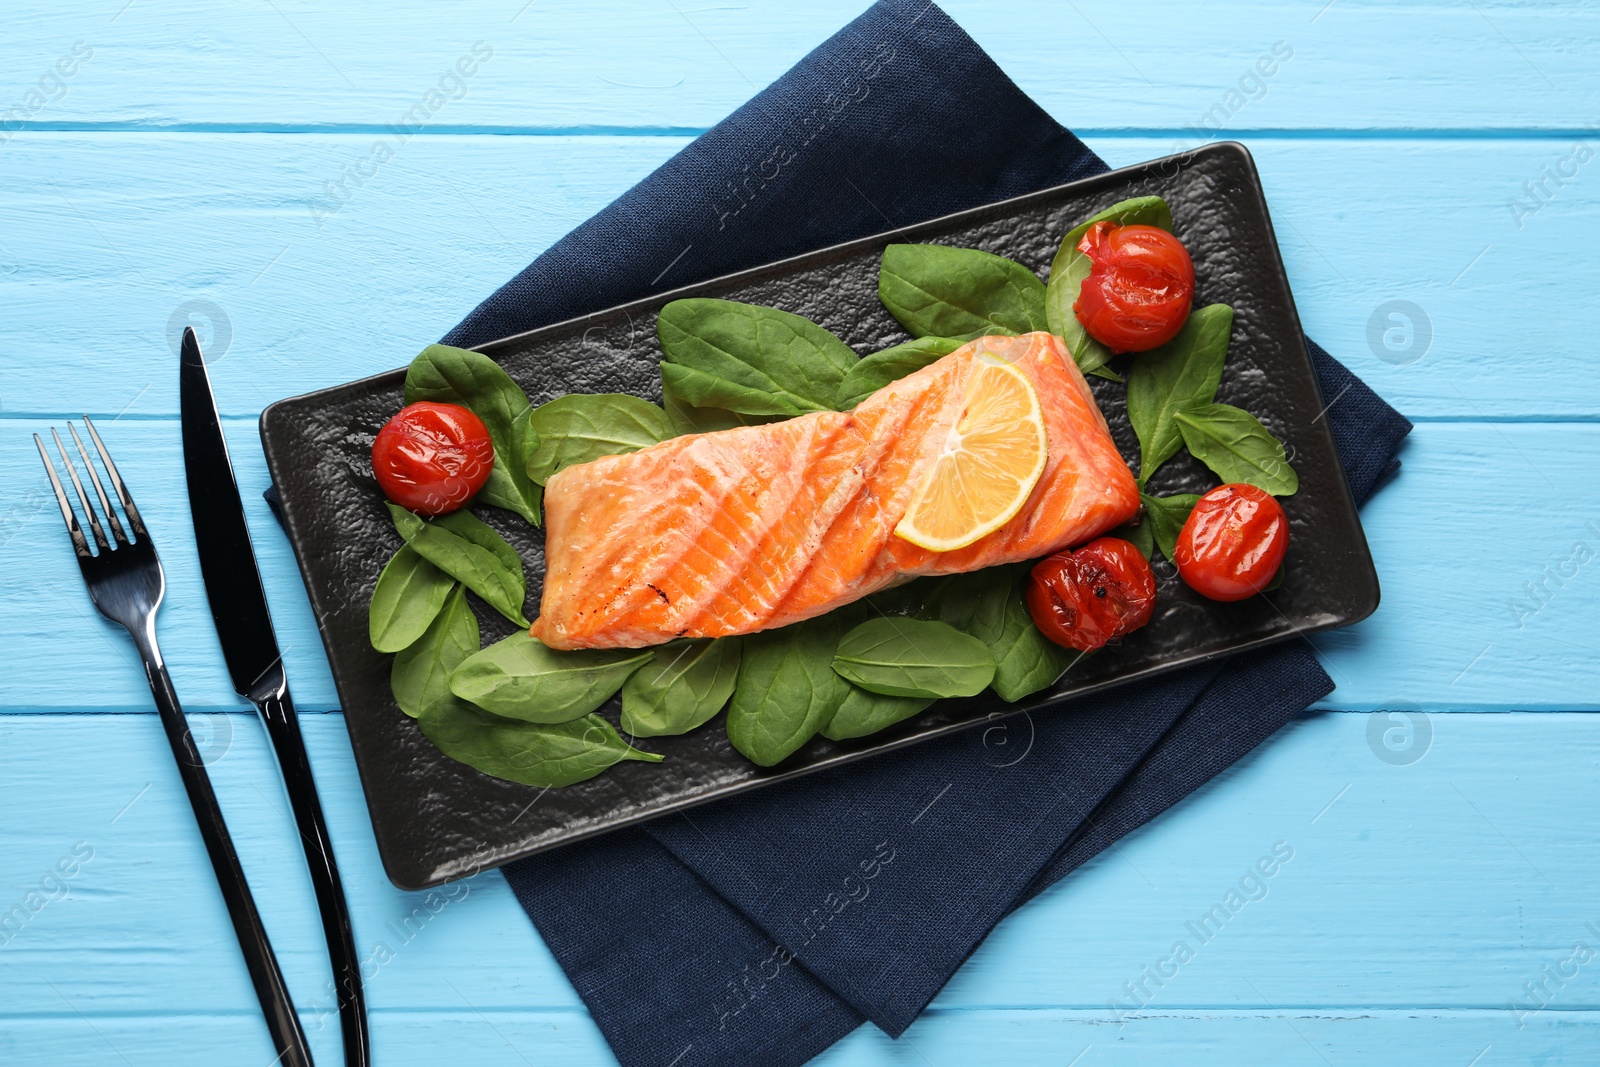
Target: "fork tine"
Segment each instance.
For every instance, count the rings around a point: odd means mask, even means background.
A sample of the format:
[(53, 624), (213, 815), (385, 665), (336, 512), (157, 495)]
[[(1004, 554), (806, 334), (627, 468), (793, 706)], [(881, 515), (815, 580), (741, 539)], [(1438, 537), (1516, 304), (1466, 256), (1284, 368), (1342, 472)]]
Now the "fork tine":
[(36, 432), (33, 436), (57, 500), (74, 547), (75, 551), (80, 558), (88, 559), (93, 558), (77, 518), (40, 437)]
[(91, 460), (73, 424), (69, 421), (69, 432), (75, 443), (78, 452), (84, 463), (100, 505), (105, 514), (113, 536), (120, 545), (126, 545), (130, 543), (100, 481), (94, 464)]
[(124, 511), (127, 516), (134, 535), (138, 540), (145, 540), (148, 535), (137, 508), (106, 448), (100, 438), (90, 418), (84, 414), (83, 421), (101, 459)]
[(110, 551), (111, 547), (98, 518), (97, 514), (89, 500), (80, 481), (74, 465), (64, 447), (58, 434), (52, 426), (51, 432), (62, 460), (65, 466), (90, 525), (96, 542), (102, 551)]

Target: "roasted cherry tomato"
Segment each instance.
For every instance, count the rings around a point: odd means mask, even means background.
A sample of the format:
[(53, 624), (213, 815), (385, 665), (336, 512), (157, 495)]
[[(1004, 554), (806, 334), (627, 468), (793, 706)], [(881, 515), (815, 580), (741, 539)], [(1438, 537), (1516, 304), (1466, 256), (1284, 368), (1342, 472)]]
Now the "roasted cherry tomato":
[(1212, 490), (1201, 497), (1185, 523), (1176, 542), (1174, 563), (1185, 582), (1204, 596), (1221, 601), (1238, 601), (1256, 594), (1272, 581), (1284, 558), (1288, 540), (1288, 522), (1282, 507), (1273, 496), (1249, 484), (1228, 484)]
[(1156, 597), (1155, 579), (1146, 558), (1128, 541), (1104, 536), (1075, 550), (1057, 553), (1035, 564), (1026, 587), (1026, 600), (1033, 622), (1048, 639), (1062, 646), (1090, 652), (1145, 625), (1151, 617)]
[(394, 502), (420, 514), (432, 516), (454, 511), (467, 503), (486, 483), (494, 462), (493, 444), (485, 424), (469, 409), (450, 403), (420, 402), (406, 406), (379, 431), (372, 449), (373, 471), (385, 495)]
[(1146, 351), (1167, 343), (1179, 333), (1189, 314), (1195, 283), (1193, 263), (1183, 244), (1173, 235), (1157, 227), (1139, 224), (1120, 226), (1104, 220), (1089, 227), (1077, 248), (1091, 259), (1092, 266), (1073, 308), (1077, 318), (1089, 335), (1116, 353)]

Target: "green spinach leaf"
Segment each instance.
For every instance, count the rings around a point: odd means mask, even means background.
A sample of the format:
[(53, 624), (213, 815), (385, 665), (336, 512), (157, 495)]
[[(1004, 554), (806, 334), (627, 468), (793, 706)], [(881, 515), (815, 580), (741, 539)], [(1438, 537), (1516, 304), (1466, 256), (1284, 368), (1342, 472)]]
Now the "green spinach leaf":
[(995, 661), (985, 643), (942, 622), (904, 618), (876, 618), (856, 626), (839, 641), (832, 668), (850, 682), (866, 690), (888, 696), (939, 698), (973, 696), (985, 689), (995, 679)]
[(622, 760), (661, 762), (662, 756), (636, 749), (626, 743), (606, 719), (592, 714), (563, 724), (541, 725), (498, 717), (455, 702), (445, 701), (432, 704), (418, 720), (423, 733), (447, 756), (491, 776), (539, 788), (563, 787), (590, 779)]
[(997, 575), (988, 569), (922, 579), (905, 587), (919, 589), (921, 596), (913, 612), (917, 617), (942, 622), (964, 632), (970, 632), (970, 625), (979, 607), (992, 592), (996, 584)]
[(1178, 335), (1170, 343), (1136, 357), (1128, 375), (1127, 398), (1129, 417), (1140, 443), (1139, 485), (1144, 486), (1160, 465), (1177, 453), (1183, 442), (1176, 420), (1177, 412), (1187, 407), (1210, 404), (1216, 394), (1227, 354), (1233, 316), (1232, 308), (1224, 304), (1214, 304), (1194, 311)]
[(569, 394), (535, 408), (528, 422), (538, 442), (526, 463), (527, 475), (541, 486), (557, 471), (604, 456), (632, 452), (675, 436), (663, 408), (627, 394)]
[(454, 583), (440, 611), (417, 641), (398, 652), (391, 666), (391, 689), (399, 708), (414, 719), (435, 701), (452, 699), (449, 683), (450, 673), (464, 660), (480, 649), (480, 634), (478, 624), (461, 586)]
[(661, 369), (664, 384), (682, 401), (694, 407), (719, 408), (748, 415), (788, 417), (834, 408), (840, 382), (857, 360), (854, 352), (832, 333), (802, 317), (775, 309), (716, 299), (695, 298), (670, 302), (659, 314), (656, 328), (665, 354)]
[(559, 723), (578, 718), (597, 709), (619, 689), (630, 674), (652, 658), (651, 650), (609, 649), (553, 651), (524, 632), (516, 632), (463, 660), (450, 674), (450, 689), (455, 695), (495, 715), (538, 723)]
[(438, 344), (428, 346), (412, 361), (405, 380), (405, 402), (409, 404), (424, 400), (457, 404), (468, 408), (484, 422), (494, 444), (495, 464), (477, 501), (511, 510), (539, 526), (541, 491), (526, 475), (525, 458), (530, 449), (528, 418), (531, 406), (525, 392), (492, 360), (478, 352)]
[[(716, 412), (726, 411), (738, 415), (754, 415), (777, 419), (788, 418), (822, 409), (812, 406), (810, 399), (800, 399), (752, 386), (708, 372), (676, 363), (662, 362), (661, 367), (662, 381), (680, 401), (692, 408)], [(718, 429), (728, 428), (726, 416), (712, 415), (703, 417)]]
[(837, 620), (827, 615), (812, 620), (744, 637), (738, 677), (727, 715), (727, 735), (737, 751), (760, 766), (773, 766), (794, 752), (825, 726), (848, 694), (848, 684), (830, 666), (840, 633)]
[(1133, 520), (1113, 530), (1108, 536), (1127, 540), (1135, 546), (1147, 560), (1153, 559), (1155, 544), (1152, 524), (1148, 516), (1136, 516)]
[(369, 610), (369, 637), (374, 648), (379, 652), (394, 653), (409, 646), (420, 637), (439, 612), (454, 585), (453, 580), (406, 545), (402, 545), (380, 574), (374, 590)]
[(976, 249), (920, 244), (889, 244), (884, 250), (879, 273), (879, 299), (914, 338), (935, 337), (969, 340), (989, 334), (1015, 335), (1046, 329), (1045, 286), (1029, 269), (1017, 262)]
[(1030, 564), (1011, 565), (1006, 572), (993, 570), (983, 572), (991, 576), (990, 591), (979, 604), (967, 631), (988, 646), (996, 665), (993, 688), (1003, 700), (1016, 701), (1053, 684), (1079, 657), (1079, 653), (1049, 642), (1033, 623), (1023, 596), (1023, 583), (1027, 580)]
[(679, 395), (667, 380), (665, 369), (669, 364), (663, 364), (663, 406), (675, 436), (718, 431), (748, 425), (754, 425), (773, 421), (779, 416), (756, 416), (714, 407), (697, 407)]
[(922, 337), (898, 344), (862, 358), (846, 374), (840, 387), (837, 405), (842, 411), (852, 408), (883, 387), (936, 361), (966, 343), (957, 339), (942, 337)]
[(1152, 497), (1141, 494), (1146, 514), (1145, 524), (1151, 528), (1154, 540), (1167, 560), (1173, 560), (1176, 541), (1191, 511), (1200, 498), (1198, 494), (1180, 494), (1168, 497)]
[(1073, 308), (1093, 263), (1077, 247), (1087, 229), (1095, 222), (1109, 220), (1121, 225), (1140, 224), (1156, 226), (1170, 232), (1173, 224), (1170, 208), (1160, 197), (1148, 196), (1121, 201), (1085, 220), (1065, 235), (1052, 262), (1045, 300), (1046, 317), (1050, 331), (1060, 337), (1080, 369), (1085, 374), (1098, 373), (1105, 378), (1104, 367), (1112, 357), (1110, 350), (1090, 337), (1079, 322)]
[(874, 693), (852, 684), (843, 702), (821, 733), (830, 740), (840, 741), (871, 735), (921, 712), (934, 702), (933, 698), (891, 696)]
[(709, 721), (726, 705), (734, 690), (740, 662), (741, 639), (736, 636), (717, 639), (678, 640), (656, 648), (652, 660), (631, 674), (622, 686), (622, 727), (628, 734), (641, 737), (685, 734)]
[(1276, 496), (1294, 495), (1298, 488), (1298, 476), (1289, 464), (1282, 444), (1249, 412), (1226, 404), (1212, 404), (1208, 406), (1182, 409), (1175, 416), (1185, 444), (1193, 455), (1213, 471), (1225, 483), (1245, 482)]
[(428, 521), (391, 502), (388, 507), (397, 530), (415, 552), (478, 595), (508, 619), (525, 628), (531, 624), (521, 614), (526, 591), (522, 561), (513, 548), (496, 532), (466, 510), (453, 512)]

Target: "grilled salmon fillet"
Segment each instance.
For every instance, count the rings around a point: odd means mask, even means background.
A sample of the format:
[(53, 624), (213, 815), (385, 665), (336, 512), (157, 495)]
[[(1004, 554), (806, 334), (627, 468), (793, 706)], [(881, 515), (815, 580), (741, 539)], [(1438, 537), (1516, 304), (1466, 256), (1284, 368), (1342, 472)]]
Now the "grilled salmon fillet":
[[(682, 636), (711, 637), (749, 633), (803, 621), (915, 576), (961, 572), (1042, 556), (1095, 537), (1130, 519), (1140, 507), (1137, 487), (1080, 372), (1055, 336), (1042, 332), (980, 338), (878, 391), (849, 412), (819, 412), (775, 423), (683, 436), (629, 454), (610, 456), (561, 470), (545, 488), (546, 568), (540, 611), (530, 634), (553, 649), (647, 647)], [(968, 378), (980, 350), (1011, 362), (1026, 374), (1039, 394), (1049, 453), (1044, 470), (1021, 511), (1002, 528), (962, 549), (941, 553), (920, 548), (892, 533), (962, 413)]]

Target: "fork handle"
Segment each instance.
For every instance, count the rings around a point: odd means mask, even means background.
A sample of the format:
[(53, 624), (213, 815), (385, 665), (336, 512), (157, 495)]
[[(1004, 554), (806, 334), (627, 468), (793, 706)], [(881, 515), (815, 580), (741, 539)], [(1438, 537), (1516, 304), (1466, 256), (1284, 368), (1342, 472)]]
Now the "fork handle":
[(303, 1031), (209, 779), (156, 642), (152, 617), (145, 632), (130, 627), (144, 665), (151, 690), (231, 919), (278, 1056), (274, 1063), (283, 1067), (312, 1067), (313, 1062)]
[(346, 1067), (366, 1067), (370, 1062), (370, 1043), (360, 962), (342, 885), (298, 719), (285, 683), (278, 693), (255, 703), (271, 741), (302, 842), (319, 909), (336, 984)]

